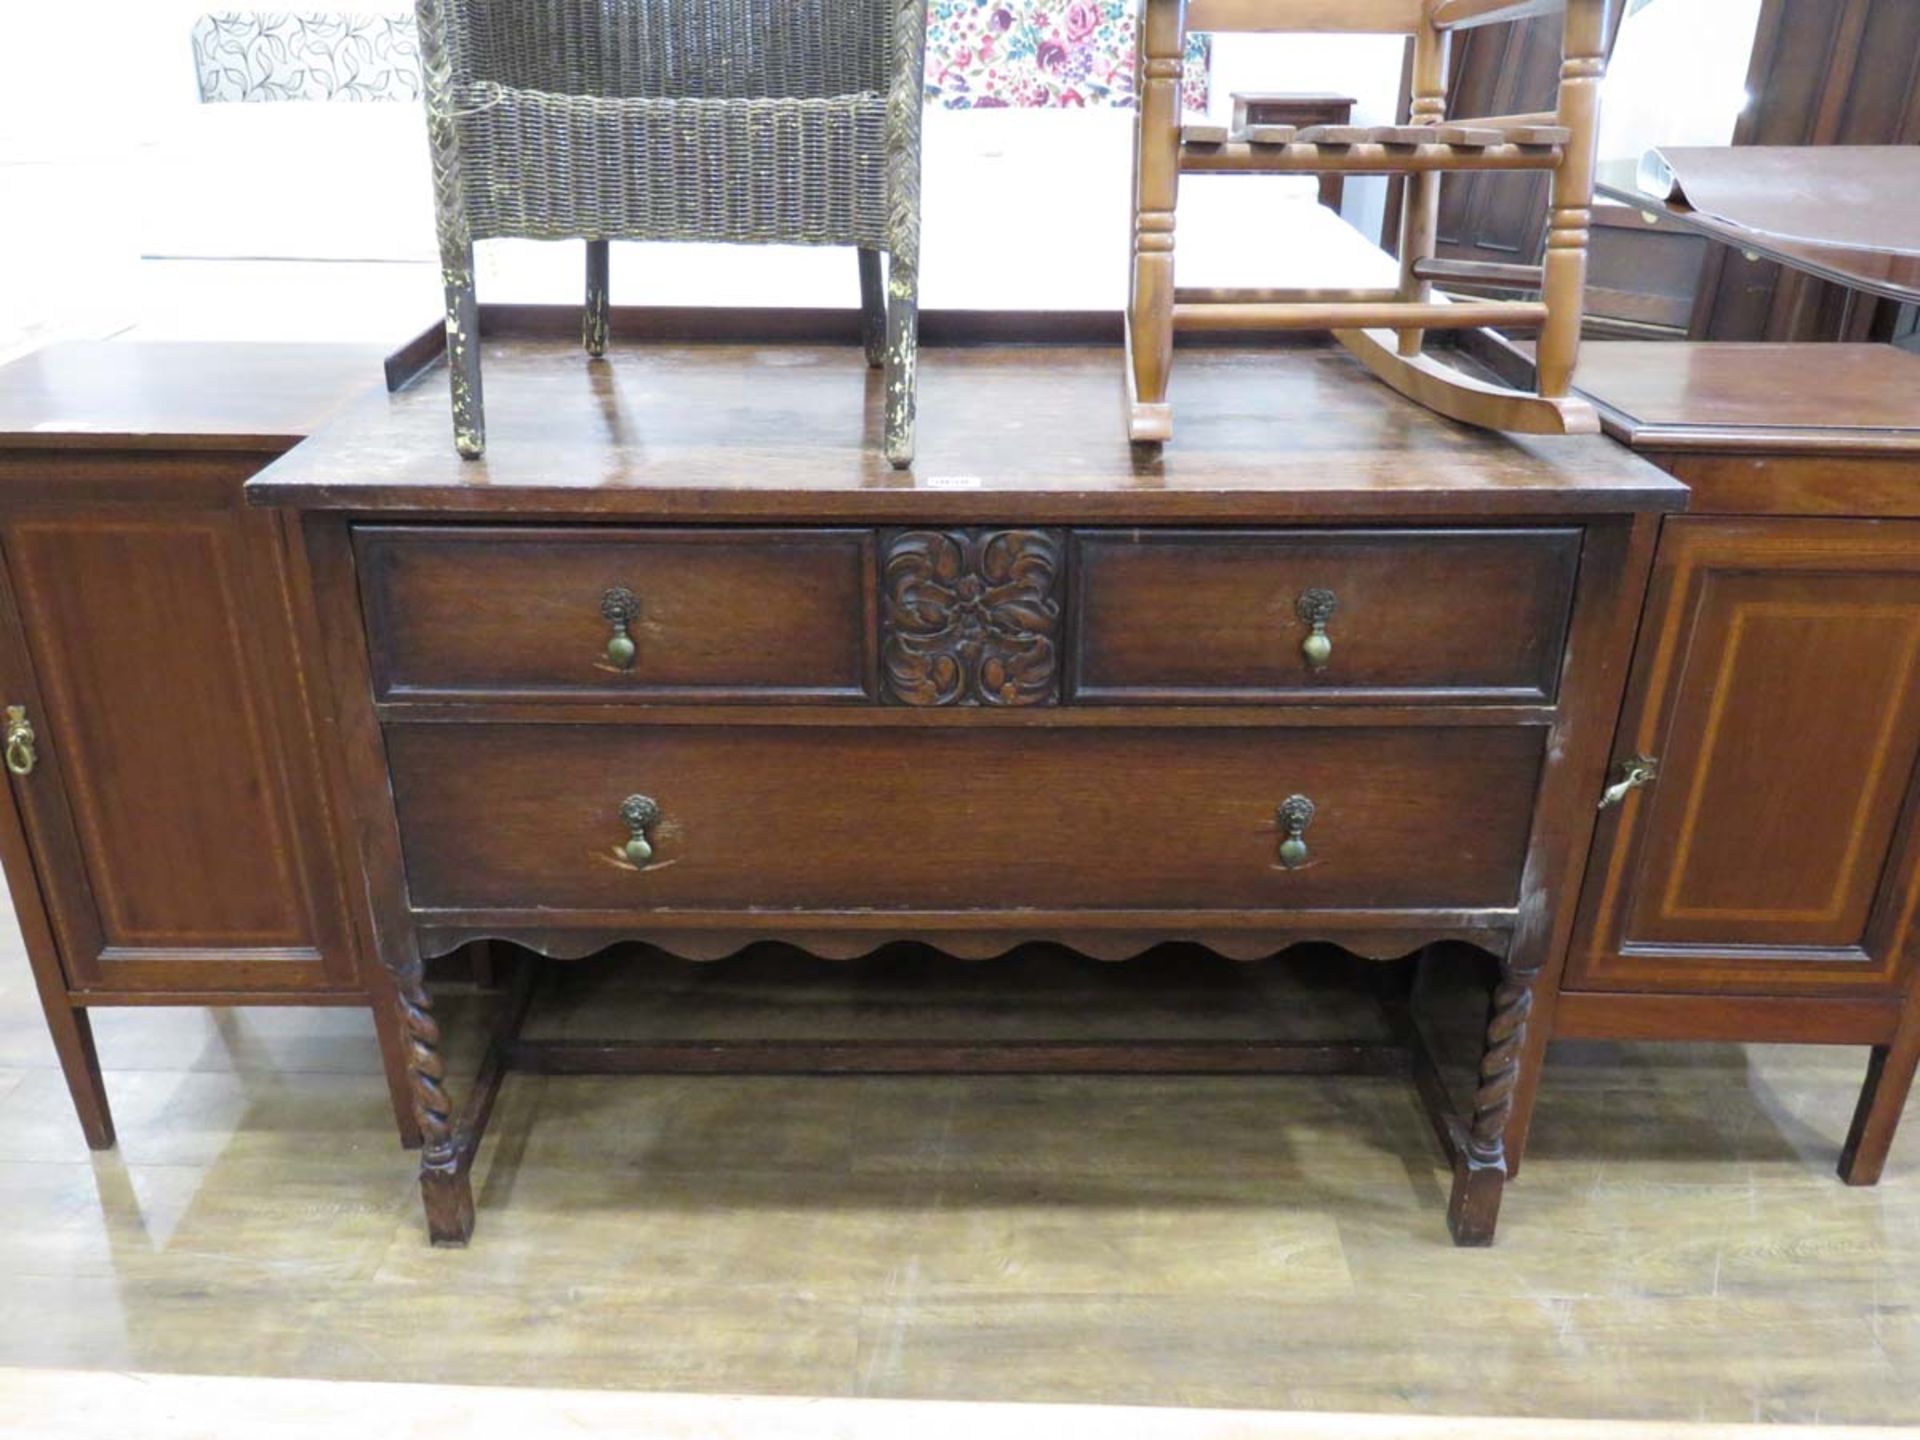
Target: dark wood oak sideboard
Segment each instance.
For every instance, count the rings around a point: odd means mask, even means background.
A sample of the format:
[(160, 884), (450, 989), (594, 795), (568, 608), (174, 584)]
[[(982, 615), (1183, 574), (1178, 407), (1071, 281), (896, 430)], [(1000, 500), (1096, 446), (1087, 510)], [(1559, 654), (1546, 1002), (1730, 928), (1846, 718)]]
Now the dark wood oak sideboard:
[[(399, 987), (432, 1239), (462, 1244), (475, 1223), (468, 1171), (507, 1068), (642, 1068), (617, 1050), (519, 1038), (513, 1004), (463, 1111), (450, 1098), (423, 960), (488, 936), (564, 958), (633, 938), (704, 958), (771, 936), (835, 957), (909, 937), (970, 957), (1045, 938), (1118, 959), (1174, 938), (1253, 960), (1302, 940), (1333, 940), (1364, 956), (1401, 957), (1438, 940), (1471, 940), (1499, 962), (1477, 1079), (1460, 1115), (1428, 1084), (1454, 1164), (1451, 1229), (1462, 1244), (1490, 1241), (1505, 1175), (1507, 1122), (1538, 1076), (1527, 1021), (1536, 990), (1557, 986), (1659, 515), (1685, 504), (1681, 485), (1601, 437), (1522, 441), (1453, 426), (1398, 398), (1328, 347), (1189, 352), (1180, 369), (1183, 437), (1155, 456), (1118, 440), (1116, 360), (1110, 347), (923, 351), (920, 454), (912, 473), (890, 469), (875, 444), (882, 406), (855, 347), (625, 347), (601, 364), (562, 344), (489, 345), (490, 446), (484, 462), (455, 457), (436, 385), (362, 400), (247, 485), (253, 502), (298, 511), (345, 751), (338, 805), (353, 816), (372, 934)], [(794, 1068), (1027, 1065), (982, 1046), (918, 1055), (805, 1046)]]
[(1920, 358), (1884, 346), (1606, 343), (1585, 348), (1577, 382), (1601, 407), (1608, 431), (1691, 486), (1691, 513), (1664, 522), (1614, 758), (1642, 779), (1602, 816), (1561, 994), (1543, 1009), (1540, 1035), (1860, 1044), (1871, 1048), (1866, 1080), (1838, 1168), (1850, 1184), (1878, 1180), (1920, 1055), (1920, 1005), (1913, 925), (1920, 896)]
[[(366, 946), (345, 897), (359, 863), (335, 823), (321, 739), (330, 711), (317, 656), (305, 560), (282, 517), (244, 504), (242, 482), (305, 435), (345, 398), (378, 382), (381, 351), (359, 345), (105, 343), (56, 344), (0, 369), (0, 692), (9, 783), (0, 806), (0, 853), (41, 1002), (88, 1143), (111, 1147), (115, 1133), (87, 1016), (92, 1006), (162, 1004), (367, 1004), (369, 983), (385, 992), (385, 971), (360, 965)], [(417, 1139), (392, 1004), (375, 1006), (403, 1139)]]

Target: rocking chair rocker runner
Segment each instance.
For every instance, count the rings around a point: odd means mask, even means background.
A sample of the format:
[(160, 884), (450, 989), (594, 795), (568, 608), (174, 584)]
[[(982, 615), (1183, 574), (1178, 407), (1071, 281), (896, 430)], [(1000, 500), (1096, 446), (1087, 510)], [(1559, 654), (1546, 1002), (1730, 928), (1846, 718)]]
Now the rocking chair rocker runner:
[[(1600, 82), (1604, 73), (1611, 0), (1143, 0), (1138, 65), (1131, 289), (1127, 313), (1128, 429), (1134, 442), (1164, 442), (1172, 431), (1166, 392), (1176, 329), (1328, 329), (1379, 378), (1409, 397), (1450, 418), (1489, 428), (1526, 433), (1593, 433), (1599, 428), (1592, 406), (1570, 394), (1581, 323)], [(1407, 177), (1400, 232), (1400, 280), (1393, 288), (1331, 290), (1183, 291), (1174, 284), (1174, 218), (1178, 177), (1181, 173), (1396, 174)], [(1180, 123), (1181, 58), (1188, 31), (1405, 33), (1414, 36), (1410, 124), (1389, 127), (1248, 125), (1242, 131)], [(1483, 266), (1457, 269), (1434, 255), (1440, 175), (1481, 170), (1550, 171), (1550, 213), (1544, 263), (1502, 268), (1502, 279), (1538, 289), (1539, 299), (1449, 303), (1433, 294), (1434, 281), (1482, 279)], [(1566, 12), (1557, 105), (1546, 113), (1448, 121), (1444, 114), (1450, 32), (1558, 11)], [(1535, 393), (1482, 381), (1422, 351), (1426, 330), (1495, 327), (1538, 329)]]
[(455, 445), (464, 457), (477, 458), (486, 448), (472, 242), (499, 237), (587, 240), (584, 346), (591, 357), (603, 355), (608, 339), (608, 244), (613, 239), (857, 246), (867, 362), (884, 370), (886, 454), (901, 467), (912, 459), (915, 406), (920, 147), (926, 0), (416, 0), (446, 307)]

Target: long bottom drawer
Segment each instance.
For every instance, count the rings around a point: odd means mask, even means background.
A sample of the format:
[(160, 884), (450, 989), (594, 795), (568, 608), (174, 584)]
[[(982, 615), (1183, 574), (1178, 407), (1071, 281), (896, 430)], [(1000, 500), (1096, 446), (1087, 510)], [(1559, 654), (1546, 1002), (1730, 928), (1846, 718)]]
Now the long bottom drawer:
[[(848, 910), (1476, 908), (1512, 906), (1517, 896), (1544, 736), (1538, 728), (1101, 728), (1065, 727), (623, 726), (396, 723), (386, 733), (412, 905), (418, 910), (643, 911), (654, 908)], [(635, 864), (623, 802), (644, 794), (658, 813), (640, 832), (653, 853)], [(1282, 805), (1298, 795), (1312, 810), (1284, 859)]]

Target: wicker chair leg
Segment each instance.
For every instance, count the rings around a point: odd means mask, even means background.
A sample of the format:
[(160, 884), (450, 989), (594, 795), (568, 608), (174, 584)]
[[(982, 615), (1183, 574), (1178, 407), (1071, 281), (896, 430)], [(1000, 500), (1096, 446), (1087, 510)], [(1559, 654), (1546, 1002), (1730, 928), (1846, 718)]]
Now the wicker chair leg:
[(476, 459), (484, 454), (486, 442), (480, 355), (480, 333), (472, 247), (470, 242), (457, 252), (458, 261), (444, 265), (448, 365), (456, 449), (463, 458)]
[(896, 254), (890, 257), (887, 276), (888, 306), (888, 336), (885, 359), (884, 387), (886, 395), (885, 454), (895, 468), (906, 468), (914, 459), (916, 406), (918, 322), (917, 258)]
[(582, 336), (587, 355), (596, 359), (603, 357), (607, 348), (609, 329), (609, 293), (610, 245), (607, 239), (588, 239), (586, 246), (586, 276)]
[(914, 458), (918, 332), (918, 269), (920, 218), (920, 142), (924, 104), (925, 0), (894, 0), (895, 72), (888, 93), (887, 163), (890, 199), (887, 229), (887, 338), (884, 375), (886, 399), (885, 456), (897, 468), (906, 468)]
[(887, 302), (883, 283), (881, 253), (873, 248), (861, 247), (857, 250), (863, 322), (863, 338), (867, 363), (872, 369), (884, 365), (887, 351)]

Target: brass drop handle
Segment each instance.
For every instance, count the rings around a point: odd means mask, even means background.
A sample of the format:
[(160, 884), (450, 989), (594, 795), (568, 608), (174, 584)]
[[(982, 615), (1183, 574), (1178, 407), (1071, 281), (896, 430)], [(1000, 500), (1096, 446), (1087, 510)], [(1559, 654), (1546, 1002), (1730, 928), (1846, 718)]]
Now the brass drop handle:
[(620, 813), (631, 834), (621, 849), (624, 857), (637, 868), (646, 866), (651, 860), (654, 852), (647, 832), (658, 822), (660, 811), (657, 802), (646, 795), (637, 794), (627, 797), (621, 804)]
[(1603, 811), (1622, 802), (1630, 791), (1647, 784), (1657, 778), (1658, 760), (1642, 753), (1622, 763), (1619, 779), (1605, 790), (1599, 802), (1598, 809)]
[(5, 754), (7, 768), (16, 775), (25, 776), (32, 772), (36, 764), (35, 733), (23, 706), (11, 705), (6, 707)]
[(1332, 657), (1333, 643), (1326, 629), (1338, 603), (1333, 591), (1318, 586), (1303, 590), (1296, 602), (1295, 611), (1300, 620), (1309, 626), (1309, 633), (1301, 643), (1301, 651), (1309, 670), (1319, 670), (1326, 668)]
[(616, 667), (625, 671), (633, 666), (638, 649), (630, 631), (640, 612), (640, 601), (633, 591), (623, 586), (608, 588), (602, 599), (601, 614), (613, 630), (606, 646), (607, 660)]
[(1282, 866), (1291, 870), (1304, 866), (1310, 858), (1309, 848), (1304, 836), (1315, 815), (1315, 805), (1306, 795), (1294, 794), (1283, 801), (1277, 811), (1277, 820), (1283, 836), (1278, 849), (1278, 858)]

